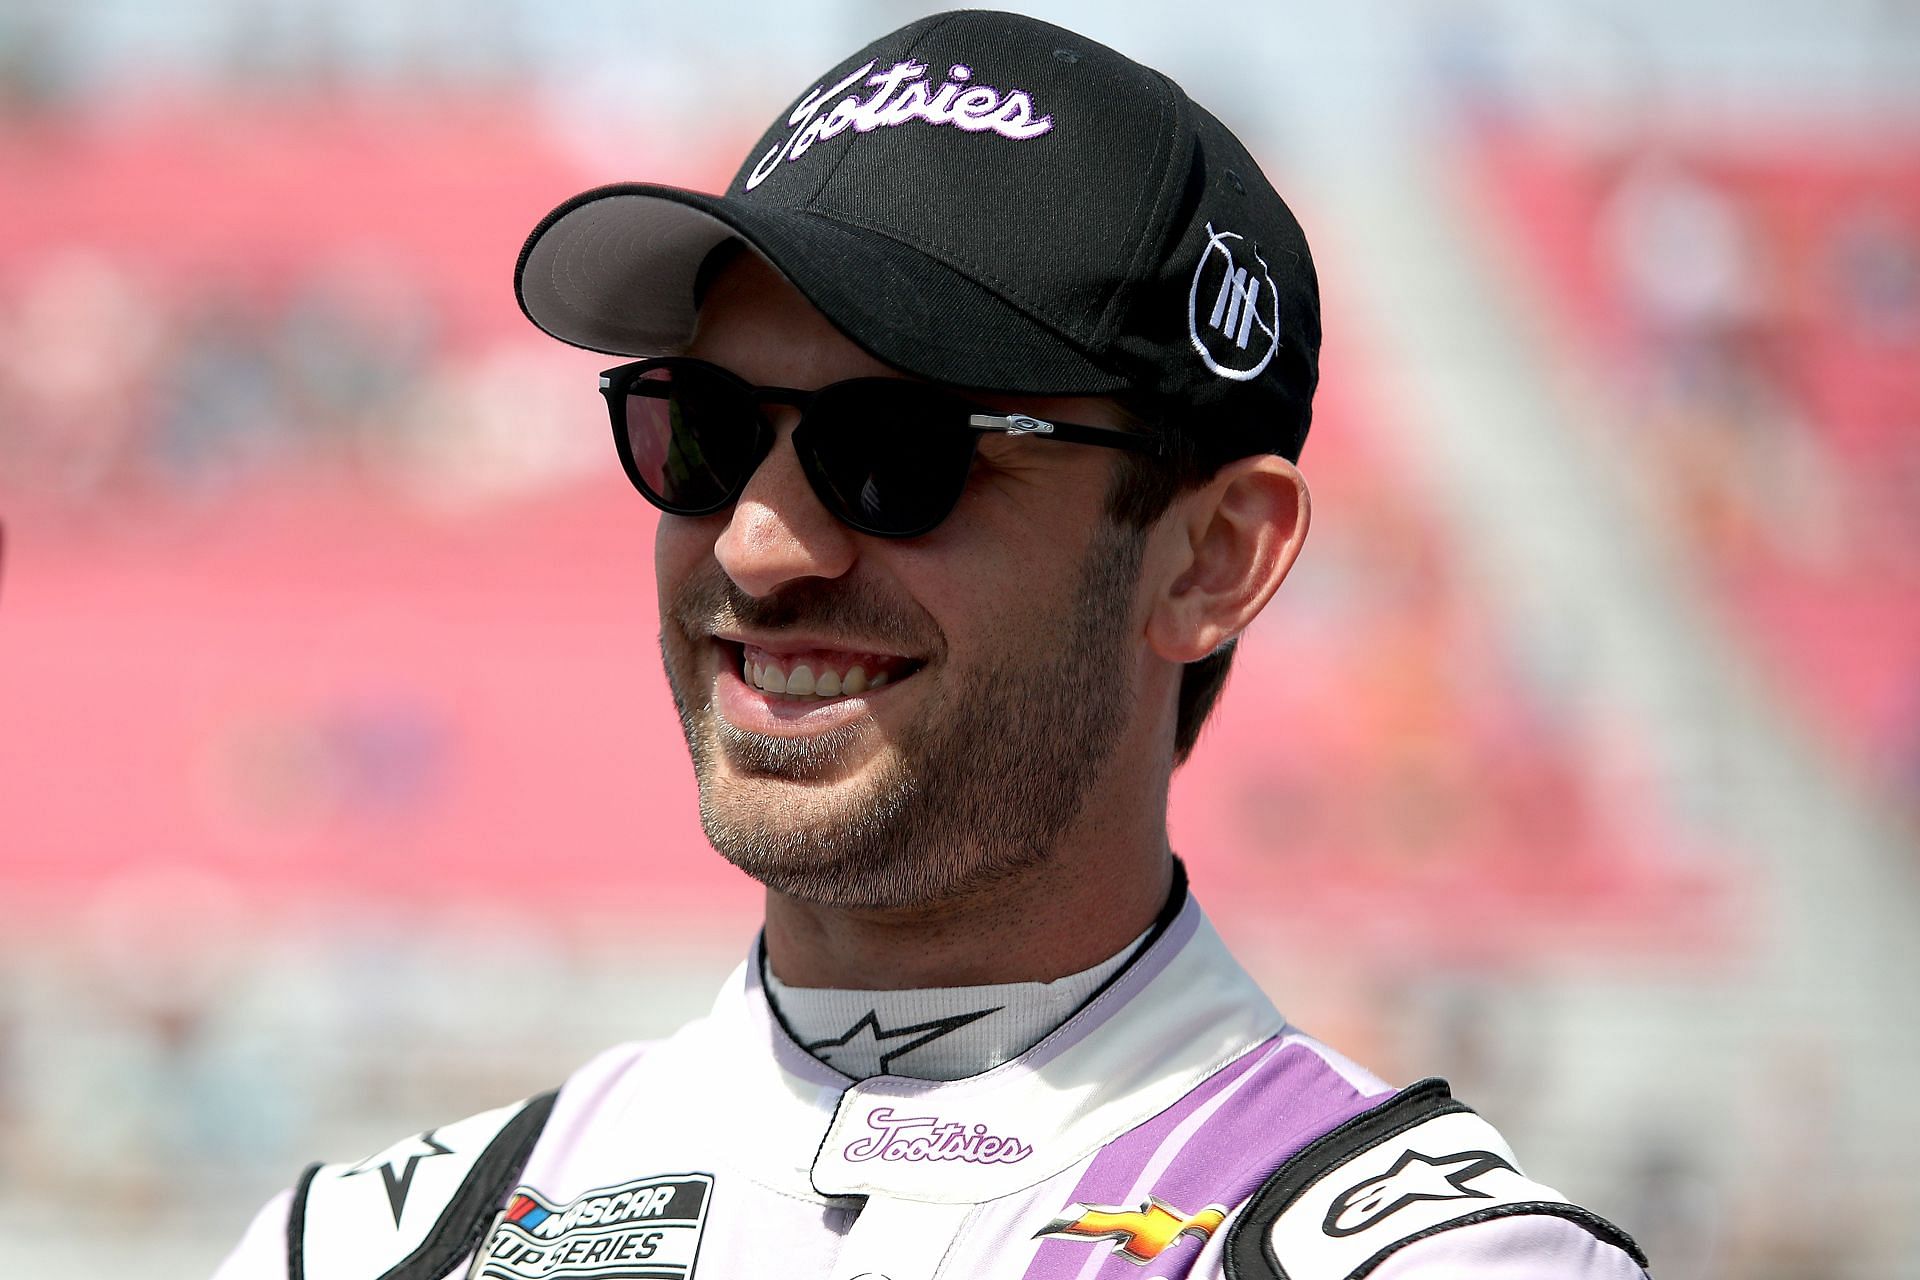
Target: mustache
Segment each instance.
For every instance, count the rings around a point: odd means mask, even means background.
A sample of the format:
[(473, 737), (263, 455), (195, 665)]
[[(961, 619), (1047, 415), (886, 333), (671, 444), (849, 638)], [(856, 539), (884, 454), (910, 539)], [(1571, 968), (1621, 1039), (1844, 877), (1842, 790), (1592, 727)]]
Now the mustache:
[(805, 629), (839, 634), (890, 652), (932, 657), (942, 647), (939, 629), (925, 612), (910, 602), (894, 600), (867, 584), (820, 578), (798, 579), (761, 598), (745, 593), (715, 565), (694, 574), (674, 595), (668, 610), (669, 619), (686, 635), (745, 630), (772, 632)]

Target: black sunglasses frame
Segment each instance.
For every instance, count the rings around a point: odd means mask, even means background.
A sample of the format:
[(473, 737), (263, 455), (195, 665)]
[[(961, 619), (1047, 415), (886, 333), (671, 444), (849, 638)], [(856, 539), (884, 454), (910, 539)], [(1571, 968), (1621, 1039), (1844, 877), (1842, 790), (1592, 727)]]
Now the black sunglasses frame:
[[(954, 500), (915, 527), (897, 530), (874, 527), (851, 516), (816, 471), (813, 456), (802, 446), (813, 406), (820, 396), (865, 384), (878, 384), (892, 391), (905, 387), (924, 389), (931, 419), (926, 430), (958, 430), (968, 434), (966, 465), (970, 467), (978, 437), (998, 434), (1124, 450), (1151, 456), (1164, 456), (1166, 450), (1158, 438), (1120, 428), (1061, 422), (1021, 413), (999, 413), (940, 386), (908, 379), (879, 377), (844, 380), (813, 390), (751, 384), (725, 367), (692, 357), (653, 357), (618, 366), (600, 374), (600, 389), (607, 401), (617, 450), (629, 480), (649, 502), (665, 513), (695, 518), (714, 514), (733, 504), (772, 448), (777, 434), (758, 406), (774, 404), (797, 408), (801, 415), (793, 443), (811, 488), (824, 507), (846, 526), (869, 536), (899, 539), (923, 536), (944, 521), (957, 505), (964, 483), (954, 488)], [(700, 507), (669, 504), (646, 483), (633, 450), (626, 418), (626, 400), (631, 394), (667, 399), (669, 383), (644, 377), (656, 369), (689, 368), (737, 387), (755, 410), (751, 424), (753, 463), (720, 500)], [(942, 409), (959, 410), (965, 418), (947, 425), (940, 421)], [(813, 430), (832, 430), (831, 420), (824, 424), (814, 419)]]

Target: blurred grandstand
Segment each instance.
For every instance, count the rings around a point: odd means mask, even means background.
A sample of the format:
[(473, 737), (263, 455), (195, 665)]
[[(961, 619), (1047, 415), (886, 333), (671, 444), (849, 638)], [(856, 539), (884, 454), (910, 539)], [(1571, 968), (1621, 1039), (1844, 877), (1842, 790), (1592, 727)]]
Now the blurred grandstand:
[(1624, 148), (1583, 148), (1537, 135), (1493, 130), (1478, 139), (1477, 189), (1542, 292), (1572, 356), (1618, 372), (1626, 434), (1612, 443), (1647, 455), (1652, 496), (1714, 596), (1723, 628), (1744, 638), (1794, 711), (1910, 811), (1920, 786), (1920, 426), (1920, 133), (1909, 124), (1835, 139), (1804, 127), (1707, 137), (1659, 133)]
[[(1221, 714), (1176, 785), (1172, 835), (1212, 913), (1292, 1017), (1397, 1078), (1443, 1073), (1514, 1136), (1534, 1172), (1639, 1233), (1664, 1277), (1920, 1277), (1920, 1176), (1909, 1165), (1920, 852), (1920, 21), (1892, 5), (1444, 5), (1384, 0), (1280, 19), (1248, 2), (1202, 29), (1164, 6), (1027, 5), (1167, 69), (1253, 141), (1315, 242), (1329, 313), (1321, 398), (1304, 463), (1317, 508), (1306, 560), (1246, 643)], [(424, 6), (219, 0), (172, 6), (0, 2), (0, 511), (8, 536), (0, 699), (0, 1225), (72, 1224), (36, 1256), (33, 1275), (205, 1274), (259, 1203), (310, 1158), (351, 1158), (404, 1133), (550, 1084), (600, 1045), (665, 1029), (700, 1006), (754, 928), (754, 890), (705, 850), (653, 640), (650, 513), (617, 474), (590, 379), (606, 360), (537, 339), (507, 284), (521, 237), (560, 198), (608, 178), (645, 176), (713, 188), (801, 76), (918, 7), (858, 0), (793, 14), (753, 3)]]

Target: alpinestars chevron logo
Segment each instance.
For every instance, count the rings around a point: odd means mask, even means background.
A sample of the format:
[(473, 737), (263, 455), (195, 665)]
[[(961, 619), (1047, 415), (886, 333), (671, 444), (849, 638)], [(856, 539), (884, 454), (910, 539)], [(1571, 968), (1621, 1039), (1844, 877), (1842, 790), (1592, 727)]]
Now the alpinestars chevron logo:
[(1068, 1205), (1061, 1215), (1035, 1234), (1035, 1238), (1053, 1237), (1088, 1241), (1109, 1240), (1113, 1242), (1113, 1254), (1139, 1265), (1153, 1260), (1184, 1236), (1204, 1241), (1225, 1222), (1226, 1206), (1210, 1205), (1190, 1217), (1157, 1198), (1150, 1197), (1135, 1209), (1075, 1203)]
[(342, 1172), (340, 1176), (349, 1177), (379, 1169), (397, 1230), (418, 1163), (424, 1159), (453, 1154), (452, 1149), (439, 1142), (435, 1136), (436, 1130), (430, 1130), (379, 1153)]
[(889, 1030), (880, 1025), (876, 1012), (870, 1011), (854, 1023), (844, 1034), (808, 1043), (804, 1047), (816, 1058), (836, 1067), (859, 1066), (864, 1058), (877, 1052), (879, 1074), (890, 1074), (894, 1060), (945, 1036), (958, 1029), (998, 1011), (996, 1007), (932, 1020)]
[(1498, 1168), (1517, 1173), (1513, 1165), (1496, 1154), (1482, 1150), (1466, 1151), (1432, 1158), (1408, 1148), (1386, 1174), (1353, 1185), (1334, 1200), (1322, 1224), (1325, 1234), (1337, 1237), (1359, 1234), (1414, 1202), (1459, 1199), (1492, 1199), (1491, 1193), (1472, 1188), (1468, 1183)]

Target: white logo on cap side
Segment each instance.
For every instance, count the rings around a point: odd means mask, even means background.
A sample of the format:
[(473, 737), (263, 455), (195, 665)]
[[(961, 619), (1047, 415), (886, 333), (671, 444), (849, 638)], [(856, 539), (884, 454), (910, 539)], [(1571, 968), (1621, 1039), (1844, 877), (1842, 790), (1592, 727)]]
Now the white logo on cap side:
[[(803, 98), (785, 122), (795, 129), (786, 142), (769, 150), (754, 166), (744, 185), (747, 190), (755, 189), (785, 161), (796, 159), (815, 143), (834, 137), (850, 127), (862, 134), (919, 120), (934, 126), (949, 125), (967, 132), (992, 132), (1014, 141), (1032, 140), (1054, 127), (1051, 115), (1035, 116), (1033, 103), (1026, 91), (1015, 89), (1004, 94), (988, 85), (970, 84), (972, 69), (965, 64), (952, 64), (946, 82), (930, 92), (924, 64), (907, 59), (880, 73), (872, 74), (876, 61), (870, 61), (831, 87), (818, 87)], [(856, 93), (848, 95), (823, 112), (821, 107), (861, 81), (876, 91), (863, 102)]]
[[(1260, 270), (1257, 277), (1236, 261), (1228, 242), (1245, 239), (1237, 233), (1216, 230), (1207, 222), (1208, 241), (1197, 264), (1189, 292), (1189, 333), (1192, 347), (1214, 374), (1234, 381), (1248, 381), (1258, 376), (1269, 364), (1278, 347), (1278, 295), (1266, 263), (1256, 250), (1252, 255)], [(1210, 304), (1205, 321), (1206, 334), (1201, 333), (1202, 284), (1217, 256), (1220, 267), (1219, 285), (1205, 293)]]

